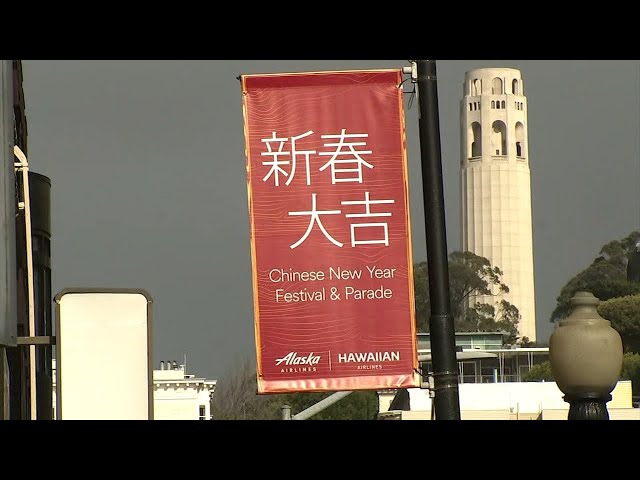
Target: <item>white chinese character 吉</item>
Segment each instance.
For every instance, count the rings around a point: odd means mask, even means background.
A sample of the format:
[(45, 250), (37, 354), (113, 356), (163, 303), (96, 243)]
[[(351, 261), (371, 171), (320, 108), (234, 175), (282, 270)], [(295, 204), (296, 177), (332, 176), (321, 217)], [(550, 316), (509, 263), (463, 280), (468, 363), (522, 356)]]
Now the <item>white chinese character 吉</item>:
[[(266, 181), (273, 175), (276, 188), (279, 186), (279, 175), (287, 177), (286, 186), (290, 185), (295, 175), (298, 155), (304, 155), (305, 159), (306, 175), (306, 184), (311, 185), (309, 158), (311, 153), (316, 153), (316, 150), (304, 151), (300, 151), (296, 150), (296, 141), (313, 134), (313, 131), (309, 131), (298, 136), (291, 137), (291, 151), (283, 151), (285, 144), (289, 139), (285, 137), (277, 138), (276, 132), (272, 132), (272, 138), (261, 139), (262, 143), (266, 143), (268, 151), (260, 153), (263, 156), (272, 156), (274, 160), (262, 162), (263, 165), (271, 167), (262, 181)], [(291, 165), (291, 170), (289, 174), (282, 167), (282, 165)], [(279, 160), (279, 157), (283, 157), (291, 155), (291, 160)], [(272, 144), (278, 142), (277, 151), (274, 151)]]
[[(388, 223), (384, 222), (379, 222), (375, 223), (353, 223), (350, 225), (351, 229), (351, 244), (353, 248), (357, 245), (372, 244), (383, 244), (389, 247)], [(394, 204), (395, 200), (370, 200), (370, 192), (366, 191), (364, 200), (350, 201), (342, 201), (341, 205), (365, 205), (365, 213), (360, 213), (346, 214), (345, 217), (350, 218), (387, 217), (392, 216), (391, 212), (385, 213), (371, 213), (371, 205), (384, 204)], [(379, 228), (383, 228), (384, 239), (356, 240), (356, 230), (363, 228), (374, 229)]]
[[(341, 182), (355, 182), (362, 183), (362, 169), (363, 165), (371, 169), (374, 167), (365, 161), (360, 155), (370, 155), (372, 150), (357, 150), (353, 147), (366, 145), (366, 142), (344, 142), (348, 138), (366, 138), (369, 134), (346, 134), (346, 129), (342, 129), (341, 133), (336, 135), (322, 135), (321, 138), (334, 139), (339, 139), (339, 141), (334, 143), (325, 143), (324, 147), (336, 147), (334, 152), (320, 152), (319, 155), (331, 156), (330, 160), (320, 168), (320, 172), (330, 166), (332, 175), (332, 185)], [(348, 156), (351, 158), (337, 158), (341, 156)], [(348, 174), (345, 176), (338, 176), (338, 174)], [(344, 151), (347, 147), (349, 149)]]
[(295, 243), (289, 246), (292, 250), (302, 244), (308, 237), (313, 227), (314, 223), (316, 223), (327, 239), (340, 248), (343, 244), (334, 239), (325, 229), (320, 219), (320, 215), (327, 215), (340, 214), (341, 210), (335, 210), (319, 211), (317, 210), (316, 193), (312, 193), (312, 207), (311, 211), (288, 212), (290, 216), (299, 216), (306, 215), (310, 216), (310, 223), (304, 235)]

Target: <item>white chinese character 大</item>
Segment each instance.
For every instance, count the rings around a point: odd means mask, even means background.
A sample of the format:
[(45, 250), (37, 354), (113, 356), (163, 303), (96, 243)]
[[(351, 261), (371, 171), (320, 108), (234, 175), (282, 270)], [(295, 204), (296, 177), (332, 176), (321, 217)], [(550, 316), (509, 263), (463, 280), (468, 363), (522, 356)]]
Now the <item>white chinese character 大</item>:
[(343, 244), (334, 239), (326, 230), (320, 218), (320, 215), (331, 215), (340, 214), (341, 210), (331, 210), (321, 211), (317, 210), (317, 194), (312, 192), (312, 206), (310, 211), (289, 212), (289, 216), (310, 216), (310, 221), (307, 229), (304, 235), (295, 243), (289, 246), (291, 249), (295, 249), (304, 242), (312, 231), (314, 223), (317, 223), (320, 229), (327, 239), (328, 239), (335, 245), (339, 247), (343, 247)]
[[(274, 178), (274, 183), (277, 188), (280, 184), (280, 176), (287, 177), (286, 186), (290, 185), (295, 176), (298, 160), (298, 156), (304, 156), (306, 175), (306, 185), (311, 185), (310, 166), (310, 155), (317, 152), (314, 150), (297, 150), (296, 146), (296, 142), (301, 139), (313, 134), (313, 131), (308, 131), (300, 135), (291, 137), (291, 151), (284, 150), (285, 145), (289, 138), (285, 137), (277, 137), (276, 132), (272, 132), (272, 138), (261, 139), (262, 142), (266, 144), (268, 151), (260, 153), (263, 156), (269, 156), (273, 157), (273, 161), (263, 161), (262, 165), (271, 167), (263, 179), (266, 182), (272, 175)], [(291, 164), (291, 168), (289, 174), (282, 166)], [(285, 160), (280, 160), (279, 157), (290, 157)], [(274, 146), (277, 142), (277, 150), (274, 150)]]
[[(370, 244), (382, 244), (389, 247), (388, 223), (384, 222), (377, 222), (373, 223), (351, 223), (351, 246)], [(380, 213), (371, 212), (371, 205), (388, 204), (394, 204), (395, 200), (370, 200), (370, 192), (366, 191), (364, 200), (342, 201), (340, 205), (364, 205), (365, 209), (365, 213), (354, 213), (346, 214), (345, 217), (352, 218), (389, 217), (393, 215), (389, 212)], [(356, 237), (356, 230), (365, 231), (370, 235), (359, 241)], [(379, 232), (382, 228), (382, 233)], [(371, 239), (372, 235), (375, 238)], [(374, 233), (378, 234), (376, 237)]]
[(353, 138), (367, 138), (368, 134), (364, 133), (352, 134), (346, 134), (346, 129), (342, 129), (340, 134), (334, 135), (322, 135), (321, 138), (328, 139), (338, 139), (338, 141), (323, 144), (326, 147), (333, 147), (336, 149), (331, 152), (319, 152), (319, 155), (326, 156), (331, 156), (328, 162), (319, 169), (323, 172), (327, 167), (331, 166), (332, 184), (343, 182), (353, 182), (362, 183), (362, 167), (365, 166), (371, 169), (374, 167), (363, 159), (361, 155), (368, 155), (372, 154), (372, 150), (356, 150), (355, 147), (363, 146), (367, 143), (363, 141), (356, 141), (346, 142), (345, 140)]

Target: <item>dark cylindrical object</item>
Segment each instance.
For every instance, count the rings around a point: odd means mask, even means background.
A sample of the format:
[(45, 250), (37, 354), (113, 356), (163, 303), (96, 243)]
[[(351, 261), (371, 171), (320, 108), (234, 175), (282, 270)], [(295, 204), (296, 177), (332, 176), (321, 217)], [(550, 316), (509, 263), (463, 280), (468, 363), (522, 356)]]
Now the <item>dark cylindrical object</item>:
[(417, 83), (420, 115), (419, 126), (427, 252), (431, 314), (429, 323), (430, 330), (435, 396), (434, 401), (436, 420), (460, 420), (460, 412), (458, 382), (458, 369), (455, 348), (455, 330), (450, 303), (448, 258), (445, 220), (437, 88), (436, 65), (435, 60), (417, 60)]
[[(51, 202), (50, 198), (51, 182), (48, 177), (33, 172), (29, 172), (29, 185), (31, 208), (31, 219), (34, 283), (35, 315), (35, 335), (53, 337), (51, 274)], [(49, 420), (53, 417), (52, 394), (52, 355), (53, 347), (49, 345), (38, 345), (36, 349), (36, 364), (37, 420)]]
[[(29, 171), (29, 190), (33, 271), (35, 335), (53, 337), (53, 331), (51, 281), (51, 203), (50, 198), (51, 182), (48, 177)], [(25, 345), (6, 350), (11, 371), (10, 384), (10, 418), (18, 420), (27, 420), (31, 418), (30, 375), (30, 367), (29, 346)], [(37, 345), (35, 349), (36, 391), (36, 415), (38, 420), (49, 420), (53, 418), (52, 395), (52, 353), (53, 349), (51, 345)], [(20, 210), (16, 223), (17, 240), (18, 288), (18, 336), (29, 337), (28, 294), (28, 280), (24, 210)], [(22, 190), (22, 177), (18, 176), (18, 185)]]
[(16, 260), (15, 255), (16, 243), (15, 220), (17, 207), (16, 203), (14, 157), (13, 153), (15, 122), (14, 123), (13, 104), (14, 86), (12, 81), (13, 69), (11, 60), (0, 60), (0, 225), (2, 225), (0, 239), (0, 346), (15, 347), (17, 343), (16, 312), (17, 307), (16, 292)]

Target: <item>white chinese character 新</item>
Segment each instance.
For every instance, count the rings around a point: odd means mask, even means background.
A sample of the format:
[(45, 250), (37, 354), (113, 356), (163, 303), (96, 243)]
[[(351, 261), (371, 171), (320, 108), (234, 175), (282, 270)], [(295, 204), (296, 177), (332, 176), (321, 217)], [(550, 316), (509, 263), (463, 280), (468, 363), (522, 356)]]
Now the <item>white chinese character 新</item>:
[[(351, 246), (370, 244), (383, 244), (389, 247), (388, 224), (385, 222), (380, 222), (376, 223), (353, 223), (350, 225), (351, 229)], [(371, 205), (384, 204), (394, 204), (395, 200), (370, 200), (370, 192), (366, 191), (364, 200), (342, 201), (341, 205), (365, 205), (365, 213), (360, 213), (346, 214), (345, 217), (350, 218), (386, 217), (392, 216), (391, 212), (383, 213), (371, 213)], [(362, 240), (356, 240), (356, 230), (364, 228), (377, 228), (383, 228), (384, 235), (384, 239)]]
[[(371, 169), (374, 167), (360, 156), (373, 154), (371, 150), (356, 150), (354, 147), (366, 145), (366, 142), (344, 142), (349, 138), (367, 138), (369, 134), (346, 134), (346, 129), (342, 129), (340, 134), (334, 135), (322, 135), (321, 138), (332, 139), (340, 139), (336, 143), (325, 143), (324, 147), (335, 147), (335, 151), (331, 152), (320, 152), (319, 155), (331, 156), (328, 162), (320, 168), (320, 172), (330, 166), (332, 175), (332, 184), (343, 182), (355, 182), (362, 183), (362, 169), (363, 165)], [(351, 158), (337, 158), (341, 156), (348, 156)], [(347, 174), (348, 176), (339, 176), (337, 174)]]
[[(279, 179), (280, 175), (287, 177), (286, 186), (290, 185), (295, 175), (298, 155), (304, 155), (305, 159), (306, 175), (306, 184), (311, 185), (309, 157), (311, 153), (316, 153), (315, 150), (303, 151), (296, 150), (296, 141), (313, 134), (313, 131), (309, 131), (300, 135), (291, 137), (291, 151), (284, 151), (283, 149), (289, 138), (285, 137), (277, 138), (276, 132), (272, 132), (272, 138), (261, 139), (262, 143), (266, 143), (268, 151), (260, 153), (263, 156), (272, 156), (274, 160), (262, 162), (263, 165), (272, 167), (263, 179), (263, 181), (267, 181), (273, 174), (274, 178), (274, 183), (277, 188), (280, 184)], [(291, 170), (288, 174), (282, 167), (282, 165), (291, 165)], [(278, 160), (282, 157), (291, 155), (291, 160)], [(274, 151), (272, 144), (278, 142), (277, 151)]]
[(320, 219), (320, 215), (328, 215), (341, 214), (340, 210), (317, 211), (317, 194), (312, 192), (312, 204), (311, 211), (288, 212), (290, 216), (299, 216), (306, 215), (310, 216), (310, 223), (304, 235), (295, 243), (289, 246), (292, 249), (296, 248), (300, 245), (307, 239), (313, 227), (314, 223), (316, 223), (327, 239), (340, 248), (343, 244), (334, 239), (326, 230)]

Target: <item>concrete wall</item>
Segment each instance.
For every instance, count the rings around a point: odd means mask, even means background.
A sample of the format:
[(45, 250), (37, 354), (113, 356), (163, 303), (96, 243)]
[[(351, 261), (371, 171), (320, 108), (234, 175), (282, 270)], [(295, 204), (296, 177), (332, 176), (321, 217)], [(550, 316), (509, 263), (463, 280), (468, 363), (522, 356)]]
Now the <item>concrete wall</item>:
[[(507, 382), (503, 383), (477, 384), (459, 384), (461, 419), (503, 419), (520, 420), (543, 419), (566, 419), (570, 405), (563, 400), (563, 394), (554, 382)], [(631, 381), (627, 380), (618, 382), (612, 393), (612, 399), (607, 405), (611, 419), (640, 419), (640, 409), (632, 408), (632, 398)], [(432, 400), (427, 389), (409, 389), (411, 413), (403, 412), (402, 418), (431, 419)], [(386, 412), (393, 397), (393, 391), (379, 392), (380, 402), (379, 412)]]

